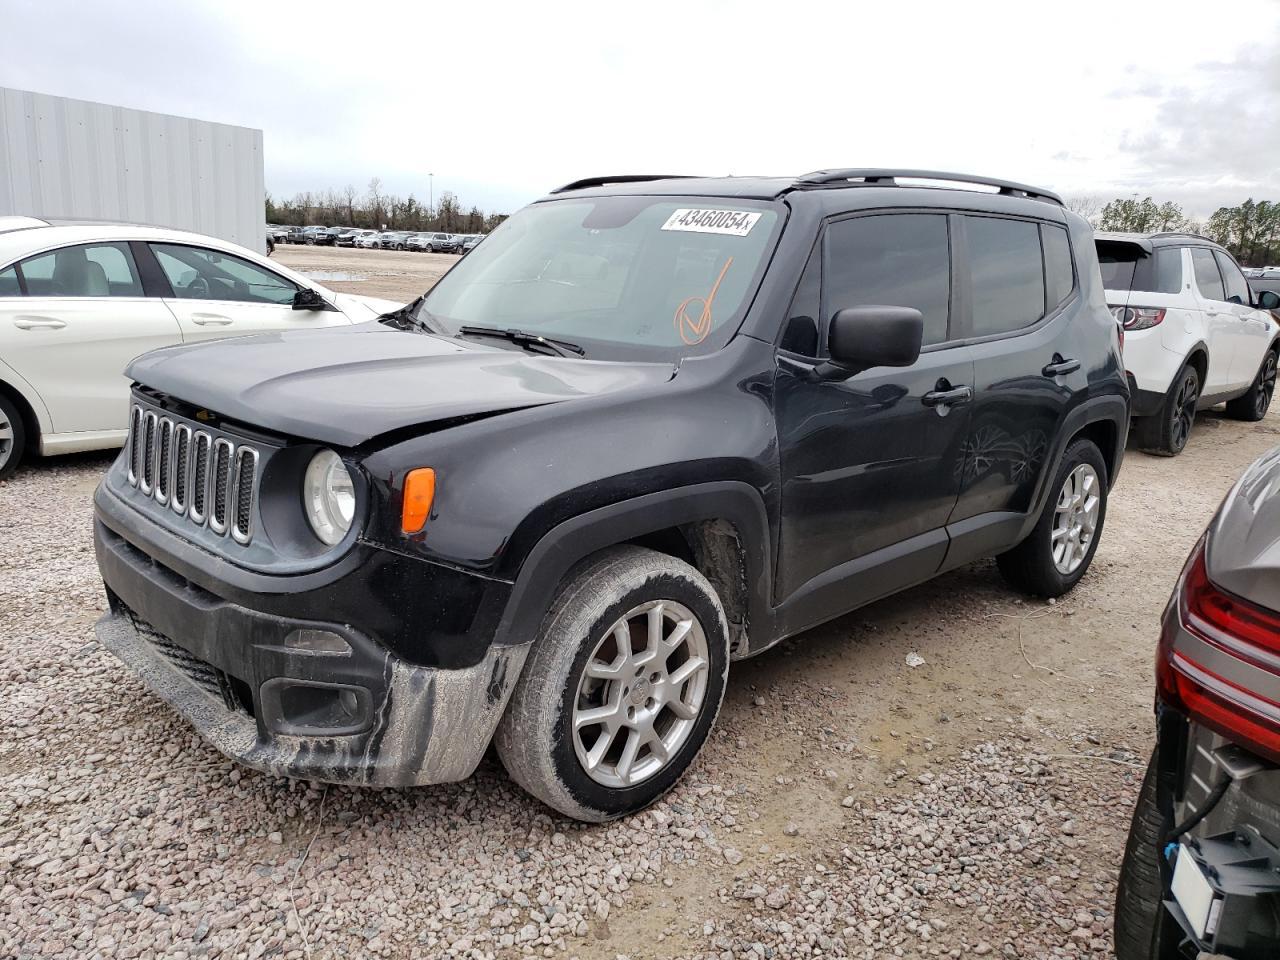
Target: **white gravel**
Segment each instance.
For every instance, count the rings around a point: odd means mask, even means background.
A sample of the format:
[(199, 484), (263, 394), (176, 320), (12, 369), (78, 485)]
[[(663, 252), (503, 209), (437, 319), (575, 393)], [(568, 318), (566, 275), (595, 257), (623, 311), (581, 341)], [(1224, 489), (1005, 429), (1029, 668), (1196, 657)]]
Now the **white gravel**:
[[(1131, 456), (1129, 487), (1148, 497), (1113, 512), (1097, 573), (1046, 618), (1015, 620), (1048, 607), (1016, 602), (983, 564), (839, 622), (730, 671), (730, 696), (699, 766), (662, 804), (626, 821), (589, 828), (554, 817), (515, 788), (491, 760), (467, 783), (427, 789), (377, 792), (293, 782), (238, 768), (208, 747), (91, 638), (104, 602), (91, 547), (90, 497), (105, 456), (37, 462), (0, 487), (0, 956), (5, 957), (618, 957), (1076, 957), (1108, 954), (1115, 869), (1150, 737), (1150, 660), (1156, 616), (1181, 556), (1234, 474), (1275, 438), (1223, 421), (1236, 446), (1202, 444), (1172, 463)], [(1203, 489), (1193, 505), (1148, 483), (1161, 470), (1194, 471)], [(1133, 577), (1154, 549), (1167, 570), (1135, 590)], [(907, 650), (919, 650), (927, 665), (905, 668)], [(1195, 515), (1179, 525), (1174, 509)]]

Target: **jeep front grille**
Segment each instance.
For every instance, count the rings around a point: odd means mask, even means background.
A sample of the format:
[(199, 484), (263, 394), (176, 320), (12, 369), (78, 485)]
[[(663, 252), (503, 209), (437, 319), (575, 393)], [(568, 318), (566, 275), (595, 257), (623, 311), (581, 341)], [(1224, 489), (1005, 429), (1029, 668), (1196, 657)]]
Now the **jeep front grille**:
[(136, 405), (131, 410), (128, 444), (128, 484), (198, 526), (205, 526), (218, 536), (230, 532), (236, 542), (248, 545), (253, 535), (260, 457), (259, 449), (247, 444), (238, 444), (228, 437), (217, 436), (195, 424)]

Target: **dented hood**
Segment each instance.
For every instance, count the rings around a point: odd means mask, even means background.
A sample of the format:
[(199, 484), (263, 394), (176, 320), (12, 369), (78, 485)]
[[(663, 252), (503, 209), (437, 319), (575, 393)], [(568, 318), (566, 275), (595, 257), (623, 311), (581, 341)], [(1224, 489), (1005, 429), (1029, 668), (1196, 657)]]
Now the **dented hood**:
[(232, 419), (281, 433), (350, 447), (391, 431), (459, 417), (500, 412), (660, 384), (672, 378), (673, 364), (604, 362), (543, 356), (466, 341), (400, 331), (375, 322), (354, 326), (278, 333), (165, 348), (142, 355), (130, 364), (125, 375), (145, 386)]

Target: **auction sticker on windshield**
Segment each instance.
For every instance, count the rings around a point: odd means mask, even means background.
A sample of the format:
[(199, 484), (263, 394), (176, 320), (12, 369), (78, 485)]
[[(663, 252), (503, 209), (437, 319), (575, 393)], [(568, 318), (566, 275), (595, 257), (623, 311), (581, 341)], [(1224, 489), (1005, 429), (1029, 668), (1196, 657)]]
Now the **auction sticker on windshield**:
[(762, 216), (760, 212), (708, 209), (693, 209), (684, 208), (675, 210), (660, 229), (665, 230), (719, 234), (742, 237), (746, 237)]

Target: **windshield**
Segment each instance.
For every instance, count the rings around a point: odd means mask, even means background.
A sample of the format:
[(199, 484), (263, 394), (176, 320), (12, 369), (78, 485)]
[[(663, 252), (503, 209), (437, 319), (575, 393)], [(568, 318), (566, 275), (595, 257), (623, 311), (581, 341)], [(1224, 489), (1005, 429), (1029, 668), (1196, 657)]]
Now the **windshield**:
[(768, 202), (718, 199), (627, 196), (549, 201), (526, 207), (501, 225), (433, 287), (418, 310), (418, 319), (454, 335), (464, 325), (512, 329), (581, 344), (591, 358), (667, 359), (719, 349), (733, 333), (756, 287), (781, 226), (780, 207)]

